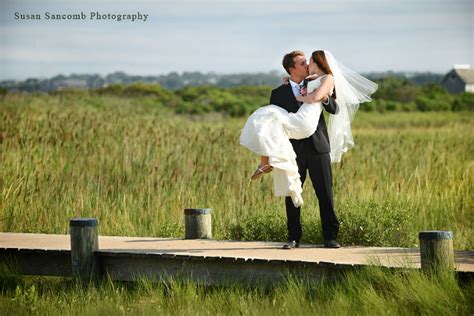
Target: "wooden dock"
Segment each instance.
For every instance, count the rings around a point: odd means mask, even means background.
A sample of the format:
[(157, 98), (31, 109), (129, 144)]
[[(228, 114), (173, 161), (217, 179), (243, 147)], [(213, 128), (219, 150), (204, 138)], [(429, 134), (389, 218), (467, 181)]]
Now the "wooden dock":
[[(131, 281), (143, 277), (158, 279), (169, 276), (179, 276), (190, 277), (194, 280), (209, 283), (223, 282), (237, 279), (248, 283), (278, 280), (288, 273), (310, 277), (317, 277), (323, 274), (354, 269), (369, 265), (376, 265), (384, 267), (405, 269), (420, 268), (420, 254), (418, 248), (368, 247), (344, 247), (337, 249), (327, 249), (319, 245), (302, 244), (299, 249), (287, 250), (281, 249), (283, 243), (277, 242), (205, 240), (201, 239), (192, 240), (146, 237), (125, 237), (99, 236), (99, 250), (95, 252), (102, 275), (109, 275), (112, 279)], [(70, 235), (0, 233), (0, 262), (13, 264), (22, 274), (60, 276), (71, 276)], [(474, 272), (474, 251), (455, 251), (456, 273), (471, 278)]]

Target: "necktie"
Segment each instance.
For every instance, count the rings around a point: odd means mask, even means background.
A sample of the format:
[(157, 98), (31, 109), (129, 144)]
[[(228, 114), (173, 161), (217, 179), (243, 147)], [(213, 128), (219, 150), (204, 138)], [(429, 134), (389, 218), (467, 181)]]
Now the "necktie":
[[(304, 82), (298, 85), (298, 95), (300, 96), (302, 95), (301, 90), (301, 88), (302, 90), (305, 86)], [(298, 101), (298, 103), (300, 106), (304, 103), (303, 102)]]

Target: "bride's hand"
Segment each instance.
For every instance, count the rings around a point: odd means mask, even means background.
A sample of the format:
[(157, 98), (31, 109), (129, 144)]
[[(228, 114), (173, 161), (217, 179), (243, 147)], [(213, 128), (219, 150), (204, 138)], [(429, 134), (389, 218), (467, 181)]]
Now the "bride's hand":
[(298, 96), (297, 95), (296, 100), (300, 102), (304, 102), (303, 99), (305, 98), (302, 96)]
[(289, 78), (291, 78), (287, 76), (282, 78), (283, 80), (283, 84), (286, 84), (284, 85), (289, 84)]
[(304, 88), (300, 88), (300, 93), (302, 96), (306, 96), (307, 94), (307, 87), (302, 87)]

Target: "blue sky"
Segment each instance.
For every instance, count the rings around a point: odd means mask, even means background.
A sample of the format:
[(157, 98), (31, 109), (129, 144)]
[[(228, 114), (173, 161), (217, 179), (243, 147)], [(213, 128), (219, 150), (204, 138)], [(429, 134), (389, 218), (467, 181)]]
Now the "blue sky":
[[(446, 72), (455, 64), (474, 64), (473, 37), (474, 1), (460, 0), (331, 0), (322, 1), (240, 0), (202, 1), (196, 0), (116, 1), (102, 0), (88, 1), (0, 0), (0, 80), (50, 77), (58, 74), (85, 73), (105, 74), (117, 71), (140, 75), (154, 75), (172, 72), (195, 71), (225, 73), (283, 70), (280, 65), (283, 54), (297, 48), (309, 54), (316, 49), (330, 50), (343, 63), (359, 72), (380, 71), (423, 71)], [(89, 14), (96, 11), (103, 13), (140, 13), (149, 15), (148, 21), (98, 21), (89, 19)], [(81, 13), (87, 14), (87, 21), (49, 21), (44, 19), (45, 12), (58, 13)], [(14, 12), (42, 15), (42, 20), (14, 20)]]

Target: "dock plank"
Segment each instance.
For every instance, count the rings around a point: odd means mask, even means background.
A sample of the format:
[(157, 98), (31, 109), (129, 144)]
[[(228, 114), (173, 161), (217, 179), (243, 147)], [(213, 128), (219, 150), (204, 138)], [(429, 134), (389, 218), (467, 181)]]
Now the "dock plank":
[[(199, 282), (212, 283), (224, 283), (237, 280), (250, 284), (261, 282), (277, 282), (289, 273), (298, 277), (318, 278), (323, 275), (337, 276), (339, 272), (369, 265), (375, 265), (390, 269), (405, 269), (420, 268), (420, 256), (418, 248), (378, 247), (344, 247), (337, 249), (328, 249), (320, 245), (302, 244), (299, 249), (283, 250), (281, 242), (206, 240), (189, 240), (168, 238), (99, 236), (99, 250), (95, 252), (99, 263), (100, 275), (107, 275), (116, 280), (132, 281), (143, 277), (151, 279), (160, 279), (172, 276), (183, 276)], [(14, 264), (24, 274), (62, 276), (71, 276), (70, 235), (0, 233), (0, 263)], [(455, 251), (456, 271), (462, 277), (472, 278), (474, 270), (474, 251)]]
[[(289, 250), (281, 250), (282, 242), (242, 241), (210, 240), (190, 240), (166, 238), (137, 237), (99, 236), (99, 251), (103, 253), (107, 252), (116, 253), (136, 253), (165, 254), (171, 256), (186, 256), (208, 258), (227, 258), (296, 261), (318, 263), (323, 262), (337, 264), (362, 265), (371, 264), (378, 264), (388, 267), (407, 267), (420, 268), (419, 248), (377, 247), (365, 247), (353, 246), (336, 249), (328, 249), (318, 245), (302, 244), (299, 249)], [(0, 233), (0, 248), (19, 249), (64, 250), (70, 250), (70, 235), (36, 234), (10, 233)], [(474, 272), (474, 251), (455, 251), (456, 267), (457, 271), (465, 271)]]

